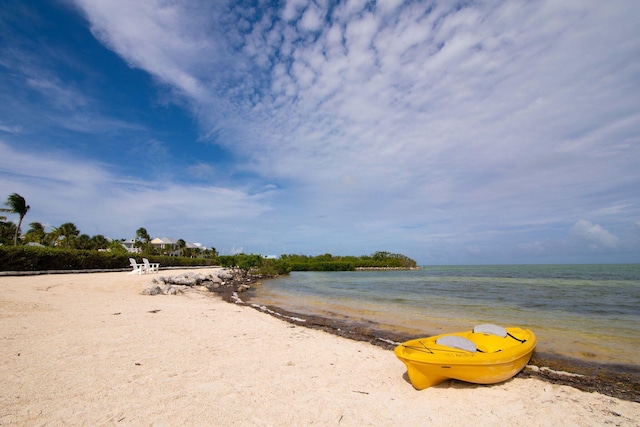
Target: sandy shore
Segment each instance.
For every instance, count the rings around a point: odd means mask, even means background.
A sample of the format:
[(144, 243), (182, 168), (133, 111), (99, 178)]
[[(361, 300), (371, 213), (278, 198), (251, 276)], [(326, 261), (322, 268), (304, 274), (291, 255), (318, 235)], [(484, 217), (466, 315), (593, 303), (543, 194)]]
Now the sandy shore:
[(584, 425), (640, 426), (640, 404), (550, 383), (534, 378), (518, 378), (493, 386), (476, 386), (453, 381), (418, 392), (408, 382), (404, 365), (388, 350), (287, 323), (251, 308), (226, 303), (213, 296), (192, 292), (176, 296), (144, 296), (139, 293), (151, 276), (131, 276), (124, 273), (95, 273), (12, 277), (0, 277), (0, 425), (338, 425), (343, 426), (384, 425), (448, 425), (459, 422), (487, 425)]

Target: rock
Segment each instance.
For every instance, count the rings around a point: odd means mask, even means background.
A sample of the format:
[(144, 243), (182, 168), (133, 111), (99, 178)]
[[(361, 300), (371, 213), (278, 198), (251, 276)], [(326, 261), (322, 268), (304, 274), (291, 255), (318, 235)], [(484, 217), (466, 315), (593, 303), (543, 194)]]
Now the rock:
[(171, 283), (175, 283), (176, 284), (186, 286), (192, 286), (196, 283), (194, 278), (182, 276), (178, 276), (173, 278), (172, 277)]
[(220, 282), (216, 282), (209, 280), (205, 280), (207, 281), (203, 281), (202, 284), (207, 290), (211, 291), (220, 287)]
[(233, 279), (233, 275), (231, 272), (224, 270), (223, 270), (219, 272), (217, 276), (224, 281)]
[(187, 273), (175, 276), (156, 276), (152, 281), (141, 293), (147, 295), (156, 295), (160, 294), (169, 295), (174, 295), (183, 293), (189, 288), (201, 291), (215, 292), (222, 295), (226, 301), (232, 294), (242, 293), (250, 289), (252, 283), (259, 277), (255, 276), (247, 277), (247, 274), (238, 269), (222, 269), (213, 274)]
[(182, 289), (180, 287), (171, 285), (166, 288), (165, 296), (166, 295), (175, 295), (184, 293)]
[(163, 292), (162, 288), (160, 286), (156, 285), (150, 285), (143, 289), (141, 293), (143, 295), (153, 295), (162, 294)]
[(141, 293), (143, 295), (175, 295), (182, 294), (186, 288), (185, 286), (175, 285), (163, 285), (161, 286), (157, 284), (151, 284), (142, 290)]

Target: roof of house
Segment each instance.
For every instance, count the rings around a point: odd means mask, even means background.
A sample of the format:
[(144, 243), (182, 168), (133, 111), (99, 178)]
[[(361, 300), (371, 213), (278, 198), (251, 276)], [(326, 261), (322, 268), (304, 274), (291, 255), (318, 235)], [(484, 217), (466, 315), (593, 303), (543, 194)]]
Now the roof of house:
[(154, 239), (150, 241), (150, 243), (155, 244), (176, 244), (178, 240), (177, 239), (173, 239), (166, 237), (162, 237), (160, 238), (154, 238)]
[[(162, 237), (160, 238), (155, 238), (149, 242), (152, 244), (159, 245), (176, 245), (179, 239), (175, 239), (166, 237)], [(185, 248), (189, 248), (208, 249), (200, 243), (189, 242), (185, 242)]]

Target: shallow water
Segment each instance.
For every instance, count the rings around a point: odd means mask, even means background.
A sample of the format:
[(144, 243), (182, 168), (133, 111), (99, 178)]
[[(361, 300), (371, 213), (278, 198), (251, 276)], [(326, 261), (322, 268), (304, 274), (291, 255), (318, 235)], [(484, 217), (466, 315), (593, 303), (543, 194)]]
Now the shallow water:
[(638, 365), (640, 349), (640, 264), (620, 265), (557, 265), (424, 267), (418, 270), (404, 271), (320, 272), (295, 272), (286, 277), (267, 281), (250, 294), (252, 303), (274, 306), (297, 313), (319, 315), (377, 327), (381, 332), (390, 331), (422, 336), (467, 329), (481, 323), (493, 323), (505, 326), (519, 326), (532, 329), (538, 337), (537, 351), (561, 354), (591, 362), (629, 364)]

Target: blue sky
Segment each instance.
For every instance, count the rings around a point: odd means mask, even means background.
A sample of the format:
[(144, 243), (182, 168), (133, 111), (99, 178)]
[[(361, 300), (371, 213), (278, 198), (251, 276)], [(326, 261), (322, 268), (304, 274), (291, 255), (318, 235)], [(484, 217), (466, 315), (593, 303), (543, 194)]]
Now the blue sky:
[(37, 221), (51, 227), (72, 221), (83, 233), (128, 239), (142, 226), (154, 237), (166, 236), (201, 243), (227, 253), (367, 255), (380, 250), (403, 253), (424, 264), (639, 262), (640, 251), (640, 3), (625, 1), (418, 1), (308, 0), (274, 1), (60, 0), (0, 1), (0, 199), (17, 191), (31, 207), (24, 224)]

